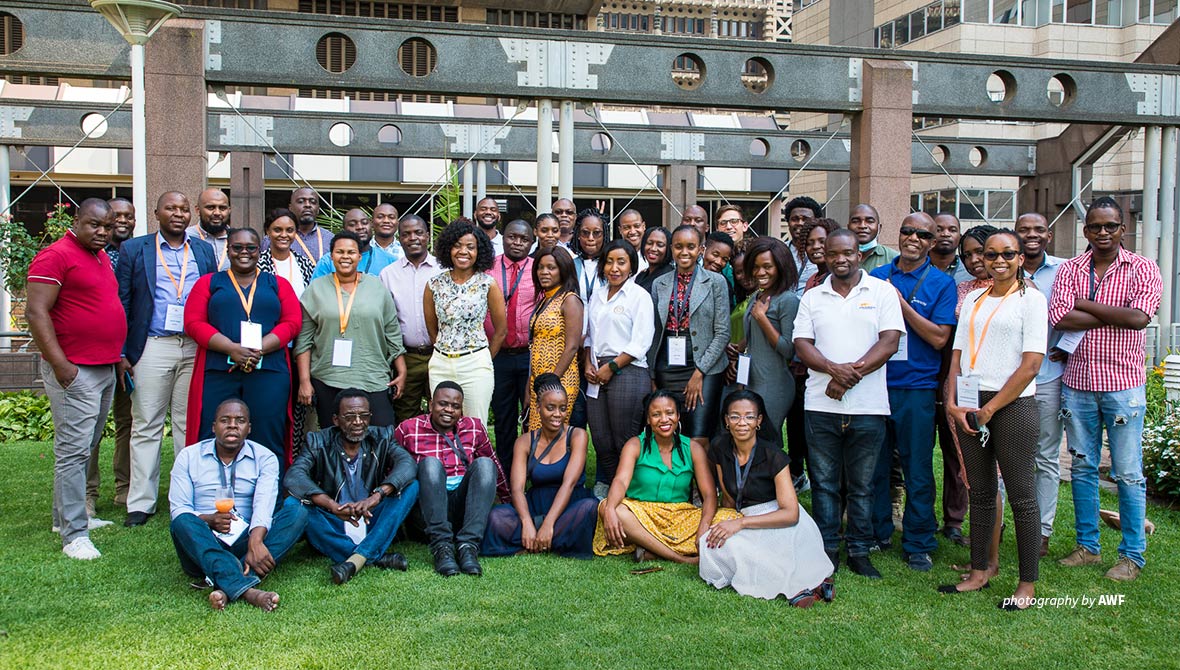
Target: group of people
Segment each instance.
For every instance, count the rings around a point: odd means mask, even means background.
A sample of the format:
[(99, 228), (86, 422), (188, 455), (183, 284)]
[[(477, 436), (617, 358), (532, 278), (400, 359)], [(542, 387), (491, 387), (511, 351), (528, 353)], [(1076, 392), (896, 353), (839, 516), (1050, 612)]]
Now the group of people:
[[(154, 211), (158, 232), (131, 238), (136, 213), (127, 200), (85, 200), (68, 235), (39, 253), (29, 270), (27, 311), (55, 421), (54, 525), (70, 558), (98, 558), (87, 530), (110, 523), (97, 518), (98, 447), (109, 408), (115, 413), (115, 503), (127, 506), (126, 527), (142, 526), (157, 512), (161, 450), (168, 415), (177, 452), (168, 489), (172, 535), (183, 570), (210, 590), (214, 608), (240, 598), (269, 611), (279, 598), (258, 585), (301, 537), (330, 559), (332, 582), (345, 584), (367, 565), (406, 570), (405, 557), (389, 550), (400, 528), (428, 543), (438, 574), (482, 574), (478, 557), (544, 552), (579, 558), (623, 553), (696, 564), (708, 584), (803, 606), (832, 598), (842, 541), (852, 573), (880, 579), (869, 555), (892, 547), (899, 487), (902, 558), (913, 570), (930, 570), (938, 537), (966, 545), (961, 525), (971, 510), (971, 565), (961, 582), (938, 590), (956, 594), (985, 588), (996, 573), (1004, 490), (1015, 520), (1021, 579), (1007, 608), (1027, 608), (1054, 523), (1063, 424), (1072, 454), (1077, 546), (1063, 565), (1099, 564), (1097, 468), (1105, 428), (1120, 492), (1123, 540), (1109, 578), (1134, 580), (1145, 561), (1145, 494), (1140, 441), (1145, 378), (1143, 330), (1160, 303), (1160, 268), (1122, 247), (1122, 210), (1108, 197), (1092, 203), (1083, 229), (1090, 248), (1070, 261), (1049, 256), (1050, 226), (1038, 213), (1021, 215), (1012, 230), (979, 226), (963, 232), (953, 215), (910, 214), (902, 222), (896, 250), (879, 243), (877, 210), (858, 204), (842, 228), (812, 198), (796, 197), (784, 206), (791, 242), (754, 234), (737, 205), (718, 208), (713, 231), (704, 208), (689, 205), (674, 230), (648, 225), (637, 210), (625, 210), (614, 220), (562, 198), (533, 222), (503, 222), (496, 201), (487, 197), (433, 240), (426, 220), (388, 205), (348, 211), (335, 235), (320, 224), (317, 192), (303, 187), (267, 216), (262, 231), (231, 227), (229, 197), (215, 188), (198, 195), (196, 224), (184, 193), (164, 193)], [(936, 432), (943, 455), (943, 523), (937, 522), (933, 460)], [(814, 520), (796, 497), (810, 488)], [(589, 454), (594, 453), (593, 483), (585, 481)]]

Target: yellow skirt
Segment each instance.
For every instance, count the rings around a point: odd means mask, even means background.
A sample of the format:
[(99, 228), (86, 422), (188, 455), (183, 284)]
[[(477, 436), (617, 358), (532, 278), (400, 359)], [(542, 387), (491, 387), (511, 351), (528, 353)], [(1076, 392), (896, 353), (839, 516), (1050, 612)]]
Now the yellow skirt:
[[(666, 503), (648, 502), (625, 498), (621, 503), (631, 511), (645, 530), (667, 547), (682, 555), (693, 556), (698, 554), (697, 534), (701, 521), (701, 509), (689, 503)], [(625, 554), (635, 551), (635, 546), (630, 544), (618, 549), (608, 546), (601, 515), (598, 520), (593, 541), (593, 551), (598, 556)], [(719, 508), (714, 517), (713, 523), (741, 517), (740, 513), (730, 508)], [(606, 504), (604, 499), (599, 505)]]

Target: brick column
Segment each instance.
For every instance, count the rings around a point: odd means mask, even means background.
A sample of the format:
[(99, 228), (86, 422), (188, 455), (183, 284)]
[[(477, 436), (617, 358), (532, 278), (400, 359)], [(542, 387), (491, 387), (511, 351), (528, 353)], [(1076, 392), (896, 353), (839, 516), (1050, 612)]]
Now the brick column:
[(866, 60), (862, 69), (862, 89), (863, 111), (853, 117), (851, 133), (850, 182), (850, 207), (862, 203), (869, 203), (879, 211), (880, 222), (879, 242), (896, 248), (898, 231), (902, 220), (909, 212), (911, 184), (912, 78), (911, 69), (902, 62)]
[[(161, 193), (174, 190), (186, 193), (195, 210), (197, 195), (205, 188), (208, 165), (206, 135), (206, 108), (207, 96), (204, 75), (204, 21), (188, 19), (172, 19), (156, 33), (146, 47), (145, 62), (145, 86), (148, 206), (152, 209)], [(149, 213), (136, 214), (147, 215), (149, 231), (157, 230), (156, 218)]]
[(262, 234), (265, 215), (265, 203), (264, 154), (260, 152), (236, 152), (230, 152), (230, 165), (231, 169), (230, 186), (232, 202), (232, 219), (234, 227), (250, 227)]

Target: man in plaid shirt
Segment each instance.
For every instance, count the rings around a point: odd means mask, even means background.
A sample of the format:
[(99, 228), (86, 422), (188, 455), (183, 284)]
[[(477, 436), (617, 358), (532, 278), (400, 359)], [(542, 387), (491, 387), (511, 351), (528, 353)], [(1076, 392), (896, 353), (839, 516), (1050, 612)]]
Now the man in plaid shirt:
[[(444, 576), (452, 576), (459, 573), (481, 575), (482, 570), (477, 558), (490, 510), (496, 499), (507, 500), (510, 494), (507, 479), (491, 445), (486, 429), (479, 419), (462, 416), (463, 392), (459, 385), (451, 381), (443, 381), (434, 389), (428, 414), (405, 420), (396, 429), (394, 438), (418, 463), (417, 476), (419, 484), (418, 503), (408, 519), (409, 525), (427, 534), (436, 572)], [(460, 526), (457, 534), (453, 530), (453, 524)]]
[(1162, 280), (1159, 267), (1153, 261), (1122, 248), (1122, 209), (1112, 198), (1096, 198), (1086, 215), (1084, 233), (1091, 249), (1059, 266), (1048, 316), (1056, 329), (1065, 332), (1060, 346), (1081, 335), (1069, 357), (1063, 380), (1062, 410), (1069, 449), (1073, 455), (1071, 485), (1074, 500), (1077, 547), (1059, 563), (1070, 567), (1100, 563), (1098, 470), (1105, 427), (1112, 461), (1112, 479), (1117, 483), (1122, 533), (1118, 560), (1105, 576), (1118, 581), (1134, 581), (1145, 562), (1146, 538), (1144, 527), (1147, 484), (1142, 471), (1142, 434), (1146, 404), (1145, 329), (1160, 304)]

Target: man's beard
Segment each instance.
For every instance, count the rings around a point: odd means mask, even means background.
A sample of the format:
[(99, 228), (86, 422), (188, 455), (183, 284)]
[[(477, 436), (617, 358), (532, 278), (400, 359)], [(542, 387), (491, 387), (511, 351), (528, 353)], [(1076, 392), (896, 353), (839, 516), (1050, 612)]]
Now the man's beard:
[(311, 215), (306, 215), (299, 218), (298, 223), (300, 227), (313, 226), (316, 222), (316, 218)]

